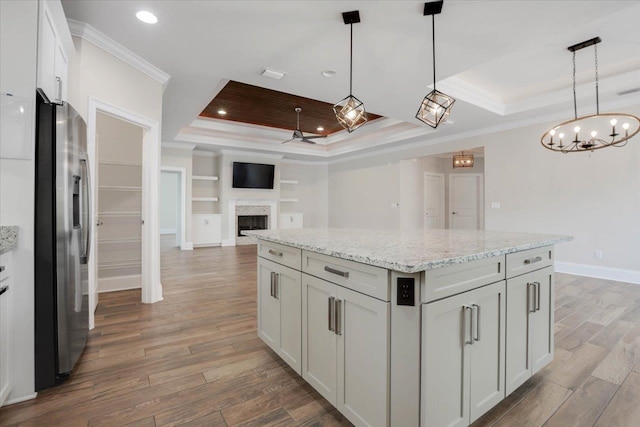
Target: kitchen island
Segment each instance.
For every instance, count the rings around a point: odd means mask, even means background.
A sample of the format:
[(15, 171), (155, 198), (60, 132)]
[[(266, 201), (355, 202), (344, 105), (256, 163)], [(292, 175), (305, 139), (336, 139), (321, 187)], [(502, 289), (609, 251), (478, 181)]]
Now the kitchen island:
[(467, 426), (502, 400), (553, 359), (554, 302), (553, 297), (553, 245), (570, 240), (568, 236), (559, 236), (467, 230), (431, 230), (415, 232), (339, 229), (299, 229), (285, 230), (244, 231), (258, 240), (258, 336), (355, 425), (388, 426)]

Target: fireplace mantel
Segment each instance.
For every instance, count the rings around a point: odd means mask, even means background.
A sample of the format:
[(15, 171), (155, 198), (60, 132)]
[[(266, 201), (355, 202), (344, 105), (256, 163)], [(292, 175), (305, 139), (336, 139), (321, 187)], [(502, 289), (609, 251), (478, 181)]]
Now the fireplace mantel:
[(222, 240), (222, 246), (236, 246), (236, 235), (235, 231), (237, 226), (236, 221), (236, 206), (264, 206), (269, 208), (269, 229), (278, 229), (278, 201), (271, 199), (226, 199), (228, 208), (227, 211), (227, 238)]

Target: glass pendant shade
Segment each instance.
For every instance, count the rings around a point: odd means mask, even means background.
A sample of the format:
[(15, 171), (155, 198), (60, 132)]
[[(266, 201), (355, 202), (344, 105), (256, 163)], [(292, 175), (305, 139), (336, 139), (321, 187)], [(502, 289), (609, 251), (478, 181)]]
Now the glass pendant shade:
[(415, 117), (435, 129), (440, 123), (445, 121), (451, 112), (452, 107), (455, 102), (455, 99), (435, 89), (425, 96)]
[(367, 114), (363, 102), (352, 95), (350, 95), (345, 98), (333, 106), (334, 112), (339, 123), (350, 133), (367, 122)]
[(455, 169), (468, 168), (472, 168), (474, 165), (474, 154), (467, 154), (461, 153), (463, 154), (453, 156), (453, 163), (452, 167)]

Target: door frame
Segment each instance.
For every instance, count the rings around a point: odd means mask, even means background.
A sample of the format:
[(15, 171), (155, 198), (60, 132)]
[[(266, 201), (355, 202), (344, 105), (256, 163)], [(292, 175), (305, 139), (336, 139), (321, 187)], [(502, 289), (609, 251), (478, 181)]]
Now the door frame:
[(449, 173), (449, 197), (448, 210), (449, 228), (451, 228), (453, 218), (452, 217), (452, 207), (453, 193), (452, 178), (457, 177), (476, 177), (478, 181), (477, 208), (477, 230), (484, 230), (484, 173)]
[(181, 250), (187, 250), (185, 245), (186, 241), (186, 179), (187, 173), (186, 168), (182, 167), (168, 166), (161, 166), (161, 172), (168, 172), (177, 173), (179, 177), (180, 199), (179, 203), (180, 219), (180, 240), (178, 243)]
[(434, 176), (440, 178), (441, 185), (440, 198), (440, 228), (445, 228), (445, 173), (424, 172), (423, 179), (423, 227), (426, 231), (426, 219), (425, 215), (426, 207), (426, 180), (427, 176)]
[[(142, 255), (141, 267), (142, 303), (154, 303), (163, 299), (160, 271), (159, 200), (160, 156), (160, 126), (159, 122), (111, 104), (90, 96), (88, 106), (87, 129), (87, 153), (91, 170), (96, 176), (98, 171), (96, 160), (97, 151), (96, 130), (97, 114), (99, 112), (143, 128), (142, 161)], [(89, 256), (89, 328), (93, 329), (95, 325), (95, 319), (94, 315), (98, 302), (97, 258)], [(96, 224), (96, 199), (98, 189), (94, 180), (91, 189), (94, 196), (91, 203), (93, 217), (92, 224)], [(91, 253), (97, 244), (95, 237), (95, 227), (91, 227)]]

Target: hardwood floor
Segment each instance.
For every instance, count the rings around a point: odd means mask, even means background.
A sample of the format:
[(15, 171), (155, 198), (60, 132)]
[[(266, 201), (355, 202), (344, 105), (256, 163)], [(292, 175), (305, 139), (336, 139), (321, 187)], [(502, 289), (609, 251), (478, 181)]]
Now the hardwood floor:
[[(139, 290), (101, 294), (96, 316), (96, 327), (91, 333), (87, 349), (71, 378), (61, 386), (39, 393), (38, 399), (0, 408), (0, 426), (174, 426), (236, 426), (296, 425), (331, 426), (351, 425), (336, 410), (300, 378), (256, 337), (256, 246), (187, 250), (165, 247), (162, 256), (162, 278), (165, 301), (150, 305), (141, 304)], [(556, 278), (556, 356), (551, 364), (473, 425), (522, 426), (640, 426), (640, 286), (558, 274)]]

